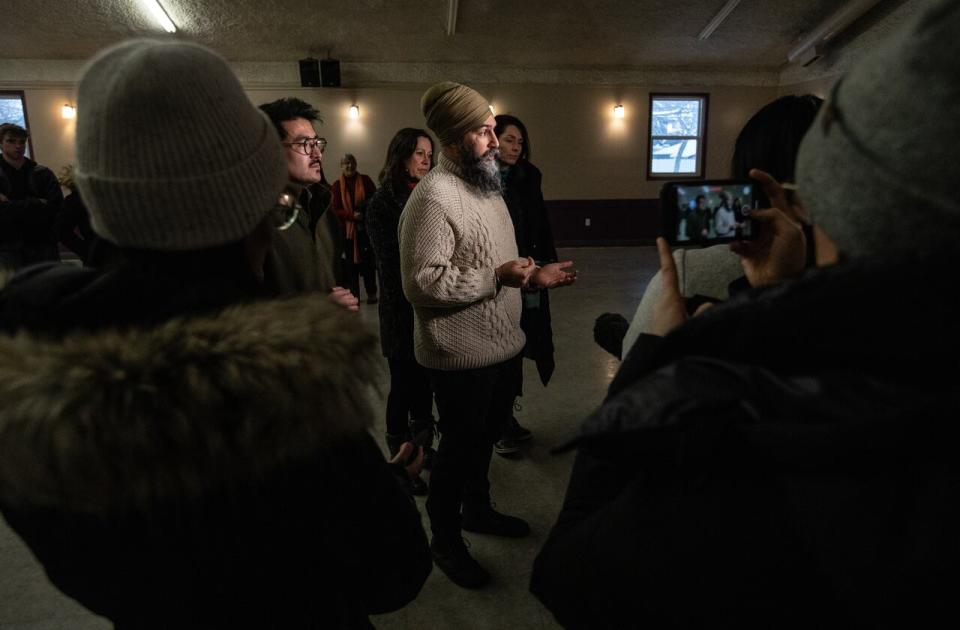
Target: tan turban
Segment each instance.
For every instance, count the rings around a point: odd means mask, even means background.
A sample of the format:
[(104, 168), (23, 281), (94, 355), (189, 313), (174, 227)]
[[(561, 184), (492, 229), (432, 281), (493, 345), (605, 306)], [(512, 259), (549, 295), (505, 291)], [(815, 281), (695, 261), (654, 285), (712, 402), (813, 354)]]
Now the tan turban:
[(467, 132), (483, 125), (492, 114), (489, 102), (480, 94), (468, 86), (449, 81), (435, 84), (428, 89), (421, 98), (421, 109), (427, 125), (437, 136), (442, 146), (458, 144)]

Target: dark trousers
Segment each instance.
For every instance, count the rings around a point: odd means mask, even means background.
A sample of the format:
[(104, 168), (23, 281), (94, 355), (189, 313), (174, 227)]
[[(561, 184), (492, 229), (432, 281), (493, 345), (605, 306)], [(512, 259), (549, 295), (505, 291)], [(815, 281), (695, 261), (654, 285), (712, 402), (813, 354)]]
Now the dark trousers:
[(356, 297), (360, 297), (360, 279), (361, 275), (368, 298), (377, 296), (376, 269), (375, 257), (373, 251), (369, 246), (363, 248), (363, 239), (361, 239), (361, 260), (358, 264), (353, 262), (353, 240), (344, 240), (345, 256), (342, 263), (343, 286), (351, 291)]
[(439, 537), (460, 536), (461, 506), (483, 506), (490, 501), (488, 473), (493, 443), (500, 438), (505, 422), (509, 417), (515, 391), (515, 372), (523, 367), (519, 355), (502, 363), (478, 369), (452, 371), (428, 370), (435, 394), (439, 418), (440, 441), (430, 480), (430, 492), (426, 505), (433, 534)]
[(390, 391), (387, 398), (386, 409), (386, 430), (388, 434), (399, 436), (413, 435), (433, 425), (433, 393), (430, 382), (428, 371), (412, 359), (396, 359), (388, 358), (390, 377)]

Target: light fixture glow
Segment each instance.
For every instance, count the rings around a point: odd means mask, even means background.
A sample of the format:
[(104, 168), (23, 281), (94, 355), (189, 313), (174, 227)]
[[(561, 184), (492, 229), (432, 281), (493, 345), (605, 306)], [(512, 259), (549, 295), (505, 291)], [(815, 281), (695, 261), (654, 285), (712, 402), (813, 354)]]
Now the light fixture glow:
[(707, 40), (710, 36), (739, 4), (740, 0), (728, 0), (727, 2), (698, 35), (698, 40)]
[(360, 111), (358, 105), (351, 105), (349, 112), (349, 117), (352, 119), (358, 119), (360, 116)]
[(154, 18), (164, 29), (168, 33), (176, 33), (177, 29), (175, 25), (170, 18), (164, 9), (160, 4), (158, 0), (145, 0), (146, 4)]
[(62, 108), (61, 113), (63, 119), (72, 119), (76, 117), (76, 108), (68, 103), (65, 103)]
[(624, 106), (618, 103), (614, 108), (614, 118), (625, 118), (625, 113)]
[(789, 63), (797, 63), (806, 66), (816, 61), (824, 53), (824, 47), (875, 6), (880, 0), (851, 0), (838, 9), (806, 36), (789, 52), (787, 58)]

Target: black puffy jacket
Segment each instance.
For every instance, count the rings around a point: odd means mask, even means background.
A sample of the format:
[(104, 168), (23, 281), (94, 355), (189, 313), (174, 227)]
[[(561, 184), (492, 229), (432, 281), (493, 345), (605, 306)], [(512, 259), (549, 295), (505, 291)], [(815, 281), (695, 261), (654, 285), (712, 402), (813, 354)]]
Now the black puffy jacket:
[(957, 259), (849, 263), (812, 272), (795, 282), (738, 297), (695, 318), (663, 339), (643, 338), (628, 355), (603, 406), (591, 416), (568, 446), (579, 448), (563, 510), (535, 563), (530, 588), (567, 628), (921, 627), (932, 621), (955, 626), (960, 616), (949, 603), (959, 585), (960, 477), (954, 452), (960, 436), (960, 394), (955, 382), (960, 372), (960, 307), (930, 290), (952, 288)]

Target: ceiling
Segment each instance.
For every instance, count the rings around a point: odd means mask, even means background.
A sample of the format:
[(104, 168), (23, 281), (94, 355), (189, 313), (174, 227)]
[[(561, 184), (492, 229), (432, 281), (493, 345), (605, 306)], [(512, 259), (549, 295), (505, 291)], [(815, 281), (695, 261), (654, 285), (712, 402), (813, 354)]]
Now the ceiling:
[[(345, 63), (376, 65), (386, 74), (398, 64), (475, 65), (501, 69), (594, 71), (652, 69), (773, 72), (785, 66), (788, 49), (839, 6), (838, 0), (743, 0), (706, 42), (696, 36), (726, 2), (721, 0), (458, 0), (455, 35), (446, 35), (450, 0), (160, 0), (183, 35), (212, 47), (233, 62), (291, 62), (307, 56), (324, 57), (329, 54)], [(15, 27), (6, 29), (0, 60), (83, 60), (107, 45), (132, 36), (162, 34), (141, 0), (3, 0), (5, 22)]]

